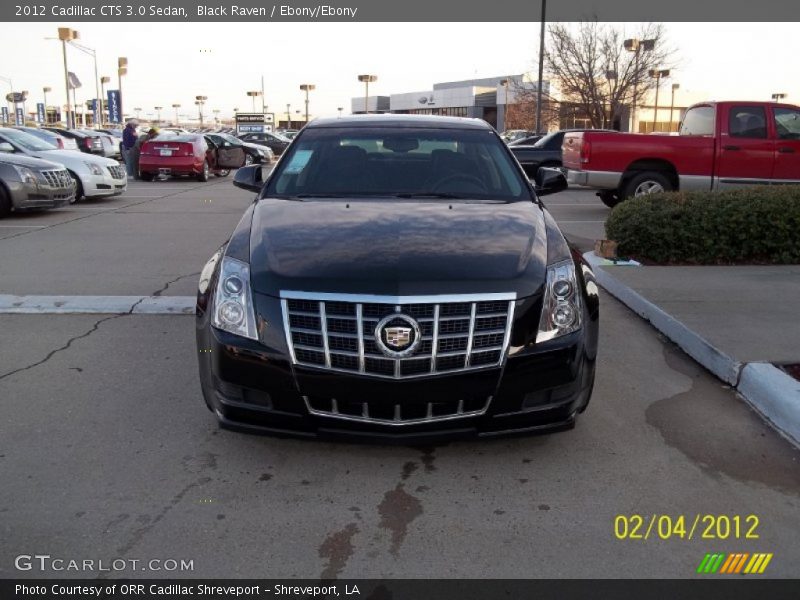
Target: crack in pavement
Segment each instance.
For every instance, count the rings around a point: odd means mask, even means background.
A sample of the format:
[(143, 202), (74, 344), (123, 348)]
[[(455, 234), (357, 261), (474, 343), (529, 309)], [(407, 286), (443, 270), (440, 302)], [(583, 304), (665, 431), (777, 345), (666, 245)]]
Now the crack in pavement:
[(155, 291), (150, 295), (158, 297), (169, 288), (169, 286), (173, 284), (182, 279), (195, 276), (199, 276), (201, 272), (194, 272), (189, 274), (179, 276), (176, 278), (168, 282), (158, 290)]
[(92, 326), (87, 332), (70, 338), (63, 346), (52, 350), (42, 359), (26, 366), (18, 368), (6, 373), (0, 375), (0, 381), (18, 373), (32, 369), (41, 365), (49, 361), (52, 357), (61, 352), (70, 348), (73, 343), (77, 341), (88, 337), (97, 330), (102, 323), (119, 318), (131, 315), (137, 306), (147, 298), (143, 297), (134, 303), (127, 312), (113, 315), (99, 319)]
[(206, 187), (219, 185), (223, 182), (215, 182), (190, 187), (172, 193), (168, 193), (161, 196), (151, 198), (137, 202), (133, 202), (113, 209), (102, 209), (98, 208), (98, 212), (90, 213), (84, 216), (79, 216), (72, 219), (51, 224), (52, 225), (41, 226), (37, 229), (30, 231), (26, 231), (16, 234), (0, 238), (0, 242), (30, 234), (49, 230), (56, 227), (94, 217), (100, 214), (108, 214), (123, 211), (124, 209), (171, 197)]

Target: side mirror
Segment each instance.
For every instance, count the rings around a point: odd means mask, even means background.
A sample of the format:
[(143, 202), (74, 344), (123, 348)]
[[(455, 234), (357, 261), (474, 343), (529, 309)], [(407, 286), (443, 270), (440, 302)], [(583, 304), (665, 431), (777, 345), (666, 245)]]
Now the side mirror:
[(233, 185), (237, 187), (258, 193), (263, 188), (263, 178), (262, 165), (258, 164), (243, 167), (237, 170), (234, 176)]
[(14, 153), (15, 151), (14, 147), (9, 143), (7, 142), (0, 142), (0, 152), (10, 153)]
[(559, 192), (567, 189), (568, 185), (566, 178), (562, 172), (558, 168), (542, 167), (537, 170), (534, 182), (537, 196), (543, 196)]

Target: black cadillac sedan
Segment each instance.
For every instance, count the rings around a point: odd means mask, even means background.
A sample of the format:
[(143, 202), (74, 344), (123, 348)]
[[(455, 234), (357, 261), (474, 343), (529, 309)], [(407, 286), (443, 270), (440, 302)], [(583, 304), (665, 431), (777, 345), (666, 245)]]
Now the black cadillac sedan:
[(589, 402), (593, 387), (598, 338), (598, 292), (591, 270), (569, 246), (539, 197), (567, 186), (559, 170), (542, 169), (532, 184), (495, 131), (481, 120), (397, 115), (377, 115), (335, 119), (318, 119), (306, 126), (264, 181), (260, 164), (238, 170), (234, 184), (259, 193), (231, 236), (203, 268), (198, 290), (196, 329), (202, 391), (207, 404), (224, 427), (253, 432), (398, 440), (406, 443), (451, 437), (549, 431), (571, 427)]

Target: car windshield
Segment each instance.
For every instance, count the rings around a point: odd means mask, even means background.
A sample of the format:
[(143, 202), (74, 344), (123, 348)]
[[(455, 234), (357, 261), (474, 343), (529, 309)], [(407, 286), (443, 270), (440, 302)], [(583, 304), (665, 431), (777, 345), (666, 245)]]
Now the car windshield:
[(271, 180), (266, 194), (298, 198), (311, 197), (379, 197), (465, 199), (512, 201), (532, 198), (529, 188), (508, 155), (508, 150), (492, 131), (484, 130), (420, 128), (319, 128), (308, 129), (296, 138)]
[(57, 149), (56, 146), (28, 133), (11, 129), (1, 129), (0, 133), (7, 141), (25, 150), (32, 151), (45, 151)]

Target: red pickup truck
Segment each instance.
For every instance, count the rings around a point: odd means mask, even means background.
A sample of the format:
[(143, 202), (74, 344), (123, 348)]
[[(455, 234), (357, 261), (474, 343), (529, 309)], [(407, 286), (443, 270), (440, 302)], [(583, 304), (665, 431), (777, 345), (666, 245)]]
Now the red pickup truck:
[(781, 103), (737, 101), (699, 103), (687, 109), (677, 136), (610, 133), (590, 131), (567, 133), (562, 146), (563, 163), (570, 183), (599, 189), (598, 195), (606, 205), (613, 206), (625, 198), (648, 193), (676, 190), (716, 190), (758, 184), (800, 184), (800, 107)]

